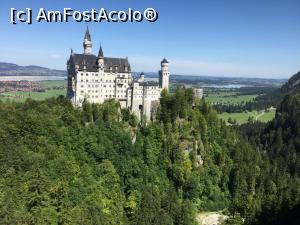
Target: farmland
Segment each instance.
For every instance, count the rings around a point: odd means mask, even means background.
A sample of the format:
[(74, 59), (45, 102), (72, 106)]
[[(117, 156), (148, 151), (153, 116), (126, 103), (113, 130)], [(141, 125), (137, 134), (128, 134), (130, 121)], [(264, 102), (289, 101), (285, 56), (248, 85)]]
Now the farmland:
[(219, 118), (224, 120), (227, 124), (231, 124), (227, 121), (231, 118), (231, 119), (234, 123), (235, 120), (237, 124), (240, 124), (247, 123), (249, 118), (251, 118), (255, 121), (267, 122), (273, 119), (275, 116), (276, 109), (274, 108), (271, 109), (267, 111), (256, 111), (237, 113), (223, 113), (219, 114)]
[(0, 100), (3, 101), (7, 101), (7, 100), (19, 102), (23, 102), (28, 98), (30, 98), (34, 100), (43, 100), (47, 98), (56, 97), (60, 95), (64, 95), (65, 97), (66, 91), (66, 81), (60, 80), (62, 81), (40, 81), (36, 83), (38, 83), (43, 87), (45, 88), (45, 91), (41, 92), (31, 91), (13, 91), (5, 92), (0, 94)]
[[(245, 103), (253, 101), (259, 94), (249, 93), (243, 93), (238, 91), (238, 89), (232, 89), (228, 90), (222, 89), (213, 89), (215, 90), (208, 89), (204, 95), (205, 100), (210, 101), (213, 105), (217, 104), (228, 105), (244, 105)], [(273, 119), (275, 115), (276, 110), (275, 108), (271, 108), (267, 110), (262, 110), (256, 111), (258, 110), (239, 112), (231, 113), (225, 112), (219, 113), (219, 118), (224, 120), (228, 124), (230, 124), (228, 120), (233, 123), (240, 124), (246, 123), (248, 120), (250, 118), (256, 121), (267, 122)]]

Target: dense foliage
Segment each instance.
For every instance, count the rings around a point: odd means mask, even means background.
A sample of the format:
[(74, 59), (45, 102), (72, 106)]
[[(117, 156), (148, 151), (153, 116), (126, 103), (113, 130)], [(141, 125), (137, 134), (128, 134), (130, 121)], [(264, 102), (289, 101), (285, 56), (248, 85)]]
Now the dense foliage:
[[(161, 106), (152, 122), (143, 120), (140, 124), (128, 110), (120, 110), (119, 104), (113, 100), (107, 101), (103, 105), (85, 103), (82, 109), (74, 109), (68, 101), (62, 97), (39, 102), (28, 100), (24, 104), (12, 103), (0, 103), (0, 224), (98, 224), (175, 225), (196, 224), (195, 216), (198, 211), (217, 211), (222, 210), (231, 215), (227, 224), (255, 223), (259, 217), (263, 218), (262, 209), (271, 209), (277, 198), (278, 183), (281, 175), (279, 170), (275, 173), (273, 182), (265, 183), (275, 165), (265, 154), (254, 148), (223, 122), (218, 119), (216, 113), (209, 103), (195, 99), (192, 89), (179, 88), (172, 95), (164, 91), (161, 98)], [(298, 183), (294, 183), (293, 193), (282, 194), (282, 207), (286, 196), (289, 196), (288, 204), (293, 208), (295, 195), (300, 196), (296, 191)], [(298, 161), (292, 161), (286, 174), (293, 181), (298, 171)], [(297, 137), (291, 144), (293, 150), (289, 158), (299, 158), (293, 153), (299, 148), (299, 141)], [(271, 204), (263, 206), (268, 200)], [(266, 136), (267, 140), (274, 137)]]
[(275, 119), (271, 122), (266, 124), (255, 122), (243, 125), (240, 128), (241, 133), (245, 136), (254, 147), (264, 154), (266, 164), (260, 186), (260, 209), (257, 213), (257, 219), (256, 224), (300, 224), (300, 218), (299, 214), (300, 204), (300, 118), (300, 95), (287, 95), (283, 101), (277, 111)]

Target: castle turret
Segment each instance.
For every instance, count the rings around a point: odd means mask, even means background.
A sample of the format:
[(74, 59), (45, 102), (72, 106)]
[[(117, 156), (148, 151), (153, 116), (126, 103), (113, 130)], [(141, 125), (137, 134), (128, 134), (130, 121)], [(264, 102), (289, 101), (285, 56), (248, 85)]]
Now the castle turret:
[(170, 74), (169, 69), (169, 62), (164, 58), (161, 63), (161, 70), (159, 72), (159, 84), (160, 88), (164, 89), (169, 90), (169, 78)]
[(139, 80), (138, 78), (138, 82), (144, 82), (145, 81), (144, 77), (145, 79), (145, 76), (143, 72), (140, 74)]
[(100, 47), (97, 58), (97, 63), (99, 72), (102, 71), (104, 71), (104, 56), (101, 44), (100, 43)]
[(92, 44), (91, 35), (90, 35), (88, 27), (87, 28), (85, 35), (83, 44), (84, 50), (84, 54), (89, 55), (93, 54), (92, 53)]

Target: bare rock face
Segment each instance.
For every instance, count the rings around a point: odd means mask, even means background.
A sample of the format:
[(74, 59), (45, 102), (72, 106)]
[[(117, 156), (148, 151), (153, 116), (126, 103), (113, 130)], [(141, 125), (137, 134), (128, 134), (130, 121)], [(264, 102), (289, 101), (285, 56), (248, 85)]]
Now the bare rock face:
[(227, 216), (221, 214), (216, 212), (217, 213), (212, 212), (210, 213), (204, 213), (198, 214), (197, 218), (196, 218), (199, 225), (220, 225), (225, 219), (226, 221)]
[(201, 156), (202, 155), (197, 155), (196, 158), (196, 167), (199, 167), (203, 165), (203, 160)]

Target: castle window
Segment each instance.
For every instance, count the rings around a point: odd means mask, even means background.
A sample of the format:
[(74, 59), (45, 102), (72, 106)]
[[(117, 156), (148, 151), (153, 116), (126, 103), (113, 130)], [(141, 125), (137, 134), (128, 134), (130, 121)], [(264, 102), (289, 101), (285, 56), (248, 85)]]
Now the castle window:
[(86, 76), (88, 76), (88, 73), (86, 73)]

